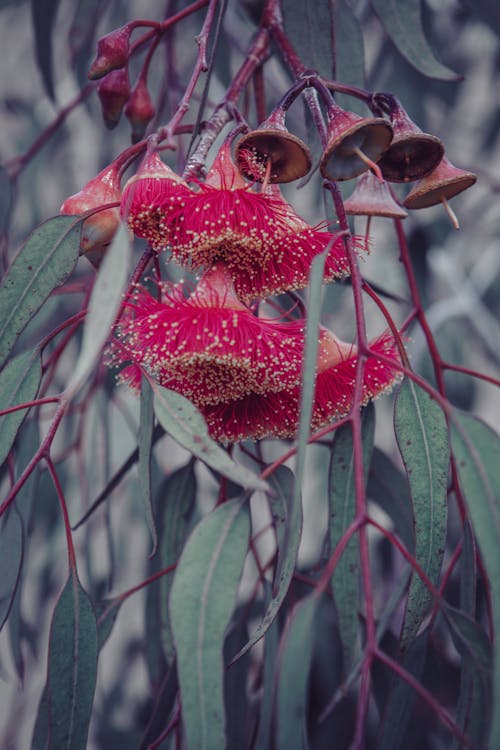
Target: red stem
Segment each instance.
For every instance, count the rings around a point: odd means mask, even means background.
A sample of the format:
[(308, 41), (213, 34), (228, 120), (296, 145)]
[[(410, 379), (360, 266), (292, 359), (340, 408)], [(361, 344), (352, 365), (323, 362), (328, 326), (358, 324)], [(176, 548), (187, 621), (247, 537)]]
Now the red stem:
[(73, 542), (70, 522), (63, 490), (53, 462), (48, 454), (44, 456), (44, 457), (55, 486), (63, 517), (66, 535), (69, 567), (72, 574), (76, 576), (76, 560)]
[(19, 410), (27, 409), (45, 404), (58, 402), (60, 397), (56, 396), (52, 397), (47, 397), (20, 404), (4, 409), (0, 410), (0, 417), (1, 417)]

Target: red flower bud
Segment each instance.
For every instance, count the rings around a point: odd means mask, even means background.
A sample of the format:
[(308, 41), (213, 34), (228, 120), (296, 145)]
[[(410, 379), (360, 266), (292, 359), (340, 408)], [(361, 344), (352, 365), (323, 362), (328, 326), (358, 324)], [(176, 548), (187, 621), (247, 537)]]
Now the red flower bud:
[(98, 95), (101, 103), (103, 119), (108, 129), (113, 129), (119, 122), (123, 108), (130, 96), (130, 86), (127, 68), (120, 68), (122, 69), (112, 71), (103, 78), (98, 87)]
[[(111, 203), (119, 202), (121, 197), (120, 181), (117, 166), (113, 163), (102, 171), (84, 186), (81, 191), (67, 198), (63, 203), (60, 209), (60, 214), (67, 215), (79, 215), (89, 210)], [(93, 265), (98, 266), (118, 227), (120, 219), (118, 208), (109, 208), (91, 215), (83, 224), (80, 244), (81, 254), (85, 255)]]
[(147, 126), (154, 116), (156, 111), (150, 96), (145, 79), (140, 76), (131, 93), (125, 108), (124, 112), (132, 127), (132, 142), (134, 143), (142, 139), (146, 130)]
[(129, 54), (129, 43), (132, 27), (128, 24), (111, 32), (99, 39), (97, 45), (97, 55), (90, 68), (88, 74), (89, 80), (95, 80), (101, 78), (113, 70), (122, 68), (127, 65)]

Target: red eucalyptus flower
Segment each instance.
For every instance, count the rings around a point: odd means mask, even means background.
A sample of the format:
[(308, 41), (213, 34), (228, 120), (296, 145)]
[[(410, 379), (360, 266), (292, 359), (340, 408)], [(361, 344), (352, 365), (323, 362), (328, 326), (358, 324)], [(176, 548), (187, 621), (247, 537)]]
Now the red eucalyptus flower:
[(194, 269), (209, 267), (220, 259), (226, 264), (232, 276), (237, 294), (245, 301), (307, 286), (311, 263), (314, 257), (332, 244), (325, 268), (325, 282), (349, 274), (348, 263), (344, 250), (341, 233), (322, 231), (307, 224), (282, 197), (277, 186), (266, 188), (261, 192), (254, 192), (251, 186), (244, 183), (230, 156), (230, 147), (228, 143), (222, 146), (204, 183), (172, 211), (167, 200), (164, 215), (159, 225), (169, 239), (173, 258), (183, 266)]
[(192, 192), (185, 181), (161, 160), (157, 152), (153, 151), (146, 156), (139, 170), (125, 183), (121, 204), (121, 214), (134, 234), (147, 240), (153, 248), (158, 251), (165, 248), (168, 243), (168, 234), (160, 225), (168, 215), (170, 210), (184, 206), (186, 199)]
[[(293, 387), (300, 379), (303, 344), (303, 321), (285, 322), (257, 318), (237, 297), (228, 272), (221, 264), (206, 272), (190, 297), (186, 299), (181, 288), (170, 285), (161, 285), (162, 297), (160, 302), (143, 289), (138, 290), (130, 304), (129, 317), (120, 324), (119, 344), (112, 347), (108, 360), (113, 363), (129, 360), (142, 367), (162, 385), (176, 390), (197, 404), (212, 404), (238, 398), (249, 392), (263, 393)], [(124, 374), (133, 384), (137, 382), (137, 373), (130, 371)]]
[[(248, 439), (255, 440), (267, 437), (294, 438), (298, 428), (300, 396), (300, 385), (290, 389), (285, 389), (260, 395), (252, 393), (231, 402), (205, 406), (202, 410), (212, 436), (223, 443), (231, 443)], [(324, 328), (321, 333), (315, 394), (311, 424), (313, 431), (349, 413), (352, 406), (357, 362), (356, 347), (338, 339)], [(399, 363), (397, 347), (391, 334), (385, 333), (369, 345), (373, 354), (366, 358), (361, 405), (391, 389), (400, 378), (398, 371), (377, 359), (377, 352)]]

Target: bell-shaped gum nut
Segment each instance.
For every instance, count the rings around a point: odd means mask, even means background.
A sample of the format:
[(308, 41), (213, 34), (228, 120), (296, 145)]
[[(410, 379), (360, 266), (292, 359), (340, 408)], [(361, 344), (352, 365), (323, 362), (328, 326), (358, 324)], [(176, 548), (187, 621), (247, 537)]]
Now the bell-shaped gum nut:
[(153, 118), (156, 111), (149, 93), (145, 79), (140, 77), (131, 92), (127, 103), (125, 107), (124, 112), (132, 127), (132, 142), (136, 142), (142, 139), (149, 123)]
[(102, 79), (98, 87), (98, 95), (101, 103), (103, 119), (107, 128), (112, 129), (118, 124), (124, 107), (130, 96), (130, 86), (127, 68), (122, 68), (110, 72)]
[(116, 29), (99, 39), (97, 45), (97, 55), (90, 68), (88, 74), (89, 80), (96, 80), (104, 76), (113, 70), (120, 69), (128, 63), (130, 35), (132, 30), (130, 23), (120, 28)]

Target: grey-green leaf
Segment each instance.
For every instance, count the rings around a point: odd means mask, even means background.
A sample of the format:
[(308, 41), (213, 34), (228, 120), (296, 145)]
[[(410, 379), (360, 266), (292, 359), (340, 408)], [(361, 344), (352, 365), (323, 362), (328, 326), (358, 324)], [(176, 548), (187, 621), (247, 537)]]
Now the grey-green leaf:
[[(42, 374), (40, 357), (40, 353), (36, 350), (22, 353), (12, 359), (0, 373), (0, 408), (4, 409), (32, 401), (37, 393)], [(27, 415), (29, 409), (21, 409), (0, 417), (0, 465), (4, 462), (12, 446), (20, 426)]]
[(403, 56), (420, 72), (429, 77), (444, 80), (457, 80), (460, 76), (437, 60), (426, 38), (422, 23), (421, 0), (370, 0), (387, 33)]
[(11, 208), (12, 200), (12, 192), (11, 181), (7, 172), (4, 168), (0, 166), (0, 235), (6, 228)]
[(15, 258), (0, 284), (0, 368), (12, 350), (21, 332), (47, 299), (53, 290), (65, 282), (74, 270), (79, 254), (81, 227), (81, 220), (72, 216), (57, 216), (38, 226), (31, 234)]
[(22, 567), (24, 547), (24, 537), (21, 519), (15, 507), (10, 509), (0, 523), (0, 569), (1, 573), (0, 582), (0, 629), (2, 628), (9, 614), (18, 586)]
[(129, 236), (125, 225), (121, 224), (110, 246), (105, 254), (92, 290), (89, 307), (84, 326), (81, 350), (66, 392), (69, 396), (77, 392), (93, 368), (109, 335), (120, 306), (128, 281), (131, 250)]
[(290, 40), (302, 61), (307, 67), (316, 70), (325, 77), (329, 79), (333, 78), (333, 59), (331, 38), (332, 20), (329, 0), (305, 0), (299, 3), (294, 0), (282, 0), (282, 6), (285, 29)]
[[(422, 389), (407, 377), (403, 382), (396, 398), (394, 416), (396, 437), (408, 478), (414, 510), (415, 526), (415, 558), (433, 584), (438, 584), (445, 544), (447, 515), (447, 484), (450, 454), (446, 419), (440, 406)], [(432, 601), (432, 596), (418, 575), (413, 573), (409, 590), (400, 644), (404, 651), (415, 637)]]
[(280, 654), (277, 678), (276, 705), (276, 750), (303, 750), (306, 727), (307, 688), (314, 643), (314, 620), (318, 602), (318, 596), (312, 594), (298, 603), (292, 611), (286, 625), (280, 646)]
[[(190, 460), (187, 464), (174, 472), (166, 480), (158, 492), (158, 511), (162, 517), (160, 547), (161, 567), (166, 568), (176, 563), (180, 557), (189, 530), (190, 518), (196, 496), (197, 485), (194, 470), (194, 461)], [(172, 575), (165, 575), (159, 580), (160, 594), (161, 637), (164, 654), (168, 664), (173, 661), (175, 653), (168, 609), (168, 602), (173, 579)]]
[(278, 559), (278, 564), (273, 587), (273, 596), (266, 610), (264, 617), (250, 637), (246, 645), (233, 657), (232, 662), (244, 655), (268, 630), (278, 613), (285, 599), (295, 569), (302, 532), (302, 504), (301, 495), (296, 493), (296, 481), (291, 470), (284, 466), (279, 466), (270, 479), (271, 489), (281, 497), (282, 506), (286, 509), (286, 520), (283, 538), (283, 547), (279, 550)]
[(183, 720), (186, 734), (186, 744), (189, 750), (209, 750), (225, 747), (225, 717), (223, 687), (223, 648), (225, 632), (235, 605), (237, 590), (249, 541), (249, 518), (247, 506), (237, 499), (225, 503), (203, 518), (189, 537), (177, 567), (170, 597), (170, 614), (177, 656), (177, 666), (181, 695)]
[[(365, 83), (364, 43), (361, 25), (347, 0), (337, 0), (333, 5), (335, 78), (343, 83), (358, 87), (365, 88)], [(343, 95), (337, 95), (336, 100), (340, 106), (360, 114), (366, 114), (366, 106), (357, 99)]]
[(59, 4), (59, 0), (32, 0), (31, 2), (33, 29), (34, 32), (36, 56), (46, 91), (50, 98), (54, 100), (53, 61), (53, 53), (52, 36)]
[[(453, 416), (451, 432), (452, 446), (460, 481), (491, 588), (494, 633), (500, 632), (500, 557), (498, 553), (500, 544), (500, 462), (497, 458), (500, 454), (500, 438), (490, 427), (474, 417), (456, 412)], [(497, 640), (495, 647), (493, 684), (494, 698), (493, 706), (497, 704), (500, 694), (500, 647)], [(500, 716), (498, 711), (494, 711), (489, 747), (500, 747)]]
[(154, 402), (156, 415), (163, 428), (182, 446), (188, 450), (195, 456), (223, 475), (248, 489), (266, 489), (268, 485), (249, 469), (233, 460), (226, 451), (209, 436), (206, 424), (201, 414), (191, 401), (177, 393), (162, 387), (155, 383), (151, 382), (155, 397)]
[(69, 576), (56, 605), (50, 631), (47, 684), (48, 688), (49, 728), (49, 750), (85, 750), (93, 701), (97, 671), (97, 652), (98, 646), (96, 621), (91, 602), (75, 574)]
[(151, 467), (152, 443), (154, 423), (153, 392), (146, 378), (142, 378), (141, 385), (140, 410), (139, 438), (138, 442), (139, 454), (138, 467), (140, 492), (148, 526), (150, 531), (153, 543), (152, 555), (156, 552), (158, 541), (156, 526), (153, 509), (152, 500)]
[[(354, 450), (351, 425), (348, 423), (337, 430), (333, 441), (330, 459), (329, 476), (329, 550), (331, 554), (356, 516), (356, 498), (354, 478)], [(332, 591), (337, 613), (340, 636), (342, 644), (344, 674), (348, 674), (353, 665), (355, 657), (359, 623), (360, 590), (358, 541), (356, 535), (348, 543), (342, 554), (332, 577)], [(367, 477), (374, 443), (375, 411), (372, 402), (362, 412), (362, 433), (363, 461), (365, 482)]]

